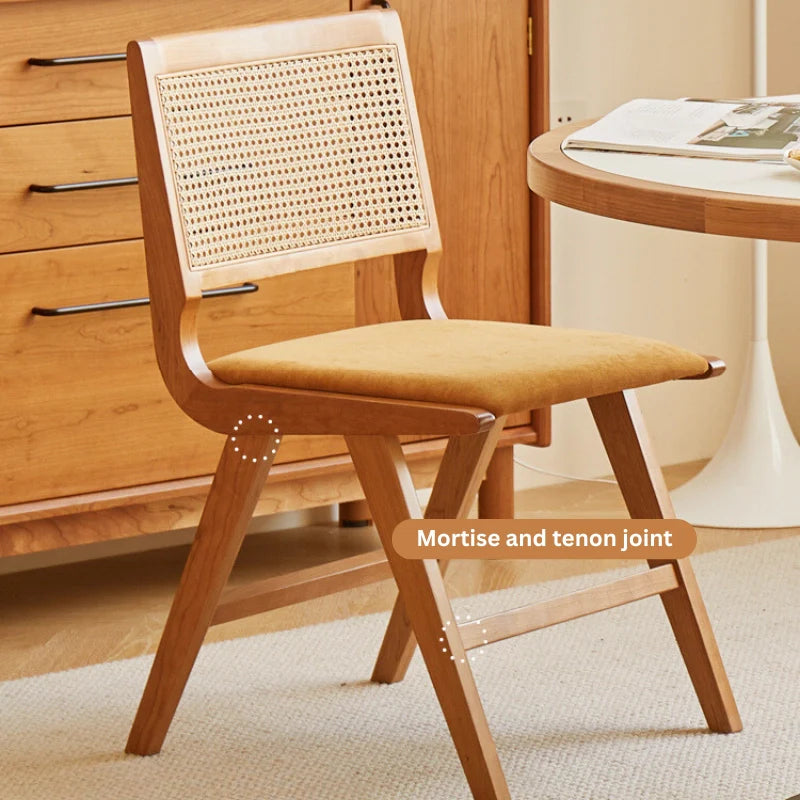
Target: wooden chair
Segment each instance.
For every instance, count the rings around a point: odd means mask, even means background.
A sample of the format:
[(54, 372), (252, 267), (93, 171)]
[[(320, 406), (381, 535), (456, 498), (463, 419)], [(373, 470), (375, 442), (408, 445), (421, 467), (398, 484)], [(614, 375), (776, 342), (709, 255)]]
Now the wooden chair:
[[(228, 437), (126, 748), (135, 754), (159, 752), (208, 626), (394, 575), (400, 593), (372, 677), (386, 683), (401, 680), (418, 642), (472, 791), (481, 800), (510, 796), (464, 651), (478, 643), (465, 626), (445, 625), (453, 616), (437, 561), (403, 560), (392, 551), (391, 532), (400, 521), (422, 515), (397, 436), (408, 434), (446, 435), (449, 440), (426, 513), (429, 518), (465, 517), (508, 414), (587, 396), (632, 517), (657, 518), (674, 515), (662, 478), (650, 450), (632, 388), (671, 379), (711, 376), (722, 368), (699, 356), (662, 343), (627, 336), (496, 322), (446, 319), (435, 285), (439, 235), (399, 19), (393, 12), (376, 10), (340, 16), (130, 43), (128, 58), (155, 346), (165, 382), (180, 408), (201, 424)], [(254, 506), (283, 434), (344, 434), (384, 549), (264, 582), (252, 588), (223, 591)], [(202, 290), (319, 266), (392, 255), (403, 320), (271, 344), (206, 362), (197, 343), (196, 320)], [(690, 563), (681, 561), (651, 562), (649, 571), (488, 623), (490, 641), (659, 593), (710, 729), (729, 733), (740, 729), (739, 717)]]

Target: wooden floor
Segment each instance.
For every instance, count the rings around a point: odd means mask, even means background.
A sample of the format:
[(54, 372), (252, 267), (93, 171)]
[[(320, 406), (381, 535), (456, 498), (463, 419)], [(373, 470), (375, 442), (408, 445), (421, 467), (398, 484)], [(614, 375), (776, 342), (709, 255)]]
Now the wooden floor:
[[(0, 681), (145, 654), (154, 651), (188, 548), (173, 548), (0, 576)], [(248, 536), (231, 580), (233, 584), (305, 567), (379, 546), (374, 530), (317, 526)], [(208, 641), (247, 636), (391, 608), (396, 593), (392, 581), (385, 582), (219, 626), (211, 630)], [(611, 569), (623, 562), (611, 561), (458, 561), (446, 579), (453, 597), (550, 580), (578, 573)], [(521, 492), (517, 498), (517, 517), (604, 517), (626, 516), (616, 485), (574, 482)], [(698, 552), (746, 544), (787, 535), (800, 535), (800, 530), (734, 531), (719, 529), (699, 529)], [(677, 486), (697, 471), (697, 465), (684, 465), (666, 470), (669, 486)]]

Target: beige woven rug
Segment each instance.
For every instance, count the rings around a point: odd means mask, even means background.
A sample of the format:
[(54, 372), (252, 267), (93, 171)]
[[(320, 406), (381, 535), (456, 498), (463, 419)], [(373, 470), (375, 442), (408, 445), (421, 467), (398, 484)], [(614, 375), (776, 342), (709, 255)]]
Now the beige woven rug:
[[(140, 658), (0, 684), (0, 796), (5, 800), (405, 800), (469, 798), (467, 786), (419, 657), (403, 684), (379, 687), (366, 681), (387, 618), (379, 615), (212, 645), (203, 649), (162, 754), (145, 759), (121, 753), (151, 658)], [(745, 733), (728, 735), (708, 734), (657, 598), (493, 645), (473, 665), (515, 800), (781, 800), (800, 793), (800, 537), (699, 556), (695, 562), (745, 723)], [(504, 591), (470, 599), (459, 608), (473, 616), (595, 582), (597, 577)]]

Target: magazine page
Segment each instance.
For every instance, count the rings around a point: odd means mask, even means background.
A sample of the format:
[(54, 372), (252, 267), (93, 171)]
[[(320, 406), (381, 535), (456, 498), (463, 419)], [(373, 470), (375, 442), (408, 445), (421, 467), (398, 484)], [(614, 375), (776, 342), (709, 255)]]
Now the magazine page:
[(594, 124), (571, 135), (564, 143), (564, 147), (752, 160), (780, 160), (784, 149), (800, 141), (800, 102), (786, 102), (761, 98), (756, 102), (742, 101), (724, 102), (720, 101), (636, 99), (616, 109)]

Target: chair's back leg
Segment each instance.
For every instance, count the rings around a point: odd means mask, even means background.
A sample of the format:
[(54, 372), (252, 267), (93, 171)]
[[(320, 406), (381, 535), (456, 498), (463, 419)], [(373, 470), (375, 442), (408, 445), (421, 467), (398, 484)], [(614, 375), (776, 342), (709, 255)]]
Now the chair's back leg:
[[(741, 730), (742, 725), (702, 597), (688, 558), (671, 561), (648, 561), (651, 567), (672, 564), (680, 586), (660, 596), (710, 730), (721, 732), (733, 732)], [(674, 512), (662, 474), (654, 456), (634, 392), (630, 390), (588, 399), (589, 404), (630, 514), (632, 518), (674, 518)]]
[(513, 446), (506, 446), (496, 449), (487, 467), (485, 478), (481, 483), (478, 492), (478, 514), (479, 518), (500, 519), (514, 519), (515, 507), (514, 464), (514, 453)]
[(188, 559), (186, 563), (128, 740), (126, 752), (142, 755), (154, 754), (160, 750), (218, 602), (227, 581), (277, 448), (277, 436), (238, 435), (226, 441)]
[[(459, 518), (467, 514), (494, 452), (505, 418), (496, 421), (488, 431), (478, 434), (450, 438), (447, 445), (425, 514), (425, 518)], [(401, 598), (397, 598), (372, 675), (374, 682), (391, 683), (403, 680), (416, 648), (416, 641)], [(444, 575), (448, 565), (448, 561), (439, 561), (440, 569)]]
[[(441, 572), (436, 560), (407, 560), (396, 555), (391, 540), (394, 528), (401, 521), (422, 516), (412, 482), (397, 438), (377, 436), (349, 436), (347, 443), (412, 626), (474, 797), (481, 800), (498, 800), (510, 797), (461, 638), (447, 597)], [(473, 465), (464, 465), (465, 474), (474, 469)], [(457, 479), (454, 484), (461, 485), (462, 480)]]

